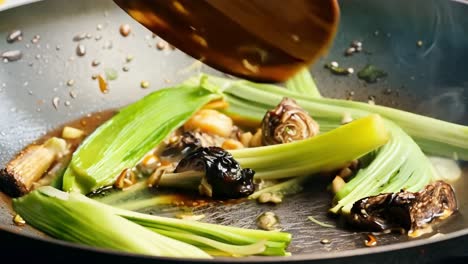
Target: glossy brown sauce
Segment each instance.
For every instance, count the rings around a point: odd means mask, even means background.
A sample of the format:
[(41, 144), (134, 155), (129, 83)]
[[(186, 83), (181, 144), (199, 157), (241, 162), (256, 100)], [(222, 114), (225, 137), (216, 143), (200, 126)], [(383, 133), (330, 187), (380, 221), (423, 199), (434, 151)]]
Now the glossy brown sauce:
[[(47, 140), (52, 137), (61, 137), (62, 135), (63, 128), (67, 126), (83, 130), (86, 136), (90, 134), (99, 126), (112, 117), (118, 112), (114, 109), (109, 109), (111, 110), (106, 110), (89, 114), (80, 118), (66, 123), (48, 132), (47, 134), (33, 142), (32, 144), (41, 144)], [(81, 143), (84, 138), (76, 139), (73, 140), (67, 139), (67, 142), (71, 143), (73, 149), (77, 147)]]
[(248, 0), (231, 0), (227, 1), (219, 0), (176, 0), (158, 1), (136, 0), (115, 0), (116, 3), (131, 15), (135, 19), (152, 31), (191, 56), (219, 70), (249, 79), (260, 81), (283, 81), (287, 79), (300, 69), (312, 63), (326, 52), (335, 35), (339, 18), (339, 8), (336, 0)]

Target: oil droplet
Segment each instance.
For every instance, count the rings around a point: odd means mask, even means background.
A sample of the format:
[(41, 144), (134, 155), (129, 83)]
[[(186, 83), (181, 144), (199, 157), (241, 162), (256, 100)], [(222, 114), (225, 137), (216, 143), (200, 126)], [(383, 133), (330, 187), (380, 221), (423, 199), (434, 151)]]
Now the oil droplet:
[(93, 34), (87, 33), (86, 35), (86, 39), (92, 39), (93, 36), (91, 35)]
[(21, 41), (23, 36), (21, 30), (14, 30), (10, 32), (7, 37), (7, 41), (8, 43), (12, 43), (17, 41)]
[(38, 54), (34, 57), (38, 60), (41, 59), (41, 55), (39, 54)]
[(129, 25), (130, 24), (122, 24), (119, 29), (120, 34), (124, 37), (126, 37), (131, 33), (131, 29)]
[(69, 92), (70, 97), (73, 99), (75, 99), (77, 96), (76, 92), (72, 90)]
[(67, 108), (68, 107), (71, 105), (71, 102), (67, 100), (67, 101), (64, 102), (64, 104)]
[(2, 136), (6, 136), (6, 133), (2, 131), (3, 132), (0, 132), (1, 137)]
[(100, 61), (98, 60), (93, 60), (91, 65), (94, 67), (96, 67), (100, 65)]
[(31, 39), (31, 43), (36, 44), (39, 42), (41, 37), (39, 36), (41, 35), (36, 35)]
[(58, 110), (58, 106), (60, 101), (60, 98), (58, 97), (54, 97), (52, 100), (52, 104), (55, 109)]
[(103, 29), (103, 25), (101, 24), (97, 24), (96, 29), (99, 31)]
[(86, 53), (86, 48), (83, 44), (79, 44), (78, 46), (77, 44), (76, 50), (76, 54), (81, 57), (85, 55)]
[(157, 49), (159, 50), (163, 50), (167, 48), (168, 43), (165, 41), (159, 41), (156, 45)]
[(98, 41), (102, 39), (102, 36), (100, 35), (96, 35), (95, 38), (96, 41)]
[(26, 80), (23, 84), (24, 87), (28, 86), (29, 84), (28, 80), (27, 82)]
[(80, 33), (78, 34), (73, 37), (73, 41), (78, 42), (84, 40), (86, 37), (86, 33)]
[(320, 243), (326, 245), (331, 243), (332, 242), (328, 239), (322, 239), (321, 238)]
[(71, 79), (67, 81), (67, 86), (73, 86), (75, 82), (73, 79)]
[(3, 58), (4, 62), (11, 62), (16, 61), (21, 59), (23, 55), (21, 51), (19, 50), (12, 50), (4, 52), (0, 55), (1, 58)]
[(131, 69), (127, 66), (123, 66), (122, 70), (125, 72), (127, 72)]

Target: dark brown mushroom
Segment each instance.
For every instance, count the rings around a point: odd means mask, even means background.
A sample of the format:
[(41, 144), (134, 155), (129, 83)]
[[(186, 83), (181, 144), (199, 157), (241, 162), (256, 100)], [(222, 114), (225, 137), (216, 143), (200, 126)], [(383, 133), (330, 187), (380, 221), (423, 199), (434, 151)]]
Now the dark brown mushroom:
[(263, 133), (262, 138), (263, 145), (270, 145), (286, 143), (300, 140), (312, 137), (319, 133), (319, 126), (317, 122), (315, 122), (309, 114), (297, 104), (295, 100), (288, 98), (284, 98), (276, 108), (267, 112), (262, 121), (262, 129)]
[(414, 193), (403, 191), (396, 193), (388, 193), (375, 196), (367, 197), (357, 201), (352, 207), (350, 220), (352, 224), (362, 229), (370, 231), (382, 231), (402, 228), (412, 234), (418, 234), (417, 230), (422, 230), (428, 228), (431, 224), (443, 219), (451, 215), (457, 211), (457, 203), (454, 191), (450, 185), (442, 181), (438, 181), (426, 186), (421, 192)]
[(200, 147), (202, 147), (202, 142), (197, 134), (193, 132), (184, 132), (182, 135), (177, 138), (177, 140), (170, 142), (162, 152), (161, 155), (164, 156), (173, 156), (184, 155), (191, 152)]
[(242, 169), (238, 163), (230, 153), (219, 147), (210, 147), (206, 148), (200, 148), (188, 154), (185, 158), (180, 161), (175, 170), (176, 173), (188, 171), (201, 171), (206, 172), (199, 187), (200, 193), (212, 197), (220, 199), (226, 199), (246, 197), (255, 191), (255, 187), (253, 181), (254, 171), (250, 169)]

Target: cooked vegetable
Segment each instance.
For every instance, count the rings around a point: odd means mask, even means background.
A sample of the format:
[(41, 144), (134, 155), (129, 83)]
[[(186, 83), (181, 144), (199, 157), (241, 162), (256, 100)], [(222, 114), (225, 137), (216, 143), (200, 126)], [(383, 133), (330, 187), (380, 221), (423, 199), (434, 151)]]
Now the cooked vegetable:
[(84, 135), (84, 131), (79, 129), (67, 126), (65, 126), (62, 131), (62, 138), (67, 139), (76, 139), (81, 137)]
[[(102, 125), (87, 138), (74, 153), (70, 165), (64, 175), (63, 186), (64, 190), (88, 193), (101, 187), (111, 185), (115, 182), (116, 178), (124, 169), (133, 167), (153, 148), (177, 128), (181, 126), (198, 110), (207, 103), (220, 97), (215, 91), (210, 91), (199, 85), (194, 86), (184, 85), (178, 87), (157, 91), (122, 109), (119, 113)], [(175, 103), (179, 107), (174, 107)]]
[(53, 164), (56, 161), (68, 152), (67, 144), (65, 140), (54, 137), (51, 138), (41, 145), (31, 145), (22, 151), (18, 156), (8, 163), (6, 167), (0, 171), (0, 188), (7, 194), (13, 197), (21, 196), (31, 191), (33, 184), (41, 178), (49, 169)]
[(389, 135), (381, 118), (377, 115), (370, 115), (315, 137), (291, 143), (230, 151), (234, 158), (239, 162), (241, 166), (251, 168), (256, 171), (255, 178), (262, 179), (282, 179), (300, 176), (307, 176), (322, 171), (330, 171), (342, 168), (345, 164), (374, 150), (383, 145), (388, 141)]
[(216, 135), (224, 137), (228, 137), (232, 133), (233, 127), (233, 123), (232, 119), (216, 110), (208, 109), (202, 109), (192, 116), (184, 125), (184, 129), (187, 131), (193, 131), (193, 130)]
[(130, 252), (162, 256), (186, 257), (191, 258), (210, 258), (204, 251), (214, 255), (226, 254), (231, 255), (249, 255), (253, 254), (279, 256), (289, 255), (285, 250), (291, 239), (291, 235), (283, 232), (270, 232), (218, 225), (149, 215), (133, 212), (116, 208), (97, 202), (78, 193), (65, 193), (50, 187), (43, 187), (21, 198), (13, 200), (14, 209), (31, 225), (55, 237), (74, 242)]
[(463, 173), (458, 163), (454, 160), (440, 157), (429, 157), (429, 159), (432, 164), (434, 169), (435, 179), (440, 180), (442, 180), (448, 182), (454, 182), (459, 179), (462, 175)]
[(98, 247), (158, 256), (166, 256), (200, 258), (210, 258), (210, 256), (196, 247), (158, 234), (113, 213), (111, 209), (88, 202), (87, 198), (78, 194), (61, 192), (51, 187), (43, 187), (21, 198), (13, 200), (14, 209), (32, 226), (39, 229), (56, 238)]
[(276, 230), (280, 230), (279, 224), (279, 220), (275, 213), (271, 212), (265, 212), (263, 213), (257, 217), (256, 222), (257, 220), (257, 227), (264, 230), (271, 231)]
[(270, 194), (271, 196), (275, 195), (281, 197), (291, 194), (294, 194), (299, 192), (303, 189), (302, 184), (306, 181), (307, 177), (308, 176), (303, 176), (301, 177), (296, 177), (292, 178), (280, 183), (262, 189), (255, 192), (251, 195), (250, 194), (249, 199), (257, 199), (260, 203), (260, 197), (265, 194)]
[[(340, 169), (345, 165), (357, 158), (361, 157), (383, 145), (388, 141), (389, 135), (385, 127), (382, 119), (377, 115), (371, 115), (315, 137), (304, 140), (283, 144), (253, 148), (248, 148), (229, 151), (242, 168), (252, 168), (255, 172), (255, 178), (268, 180), (279, 179), (284, 179), (301, 176), (309, 176), (324, 170), (329, 171)], [(202, 173), (169, 173), (161, 177), (159, 184), (166, 186), (182, 187), (193, 186), (194, 181), (199, 184)]]
[(241, 168), (237, 161), (233, 158), (231, 154), (219, 147), (210, 147), (206, 148), (200, 148), (194, 151), (181, 160), (175, 169), (175, 173), (190, 171), (203, 171), (204, 175), (199, 186), (200, 193), (210, 197), (226, 199), (244, 197), (253, 193), (255, 189), (253, 182), (254, 171), (247, 168)]
[(263, 134), (262, 140), (264, 145), (270, 145), (287, 143), (313, 137), (319, 133), (319, 125), (311, 118), (309, 114), (296, 104), (295, 100), (288, 98), (283, 98), (282, 100), (274, 109), (267, 112), (262, 121), (262, 130)]
[(200, 133), (196, 132), (186, 131), (182, 135), (178, 137), (173, 141), (169, 143), (163, 151), (161, 155), (164, 156), (177, 156), (181, 155), (183, 156), (191, 152), (200, 147), (204, 146), (203, 141), (204, 137)]
[(355, 203), (351, 211), (350, 220), (354, 225), (367, 230), (380, 231), (402, 228), (408, 231), (410, 236), (419, 236), (430, 228), (430, 224), (437, 221), (448, 217), (457, 211), (457, 203), (453, 189), (450, 185), (441, 181), (437, 181), (432, 184), (428, 185), (420, 192), (415, 192), (403, 191), (395, 193), (386, 193), (361, 199)]
[[(347, 100), (324, 98), (317, 98), (281, 88), (275, 85), (254, 83), (242, 80), (235, 80), (211, 76), (203, 75), (205, 84), (213, 88), (222, 87), (225, 98), (229, 104), (226, 113), (253, 124), (259, 124), (265, 112), (275, 106), (285, 97), (292, 98), (318, 122), (322, 131), (328, 131), (339, 126), (344, 113), (348, 113), (354, 118), (360, 118), (373, 113), (378, 114), (399, 126), (415, 140), (423, 151), (430, 154), (439, 155), (462, 160), (468, 160), (468, 127), (388, 107)], [(187, 83), (198, 83), (200, 77), (188, 80)]]
[[(214, 87), (223, 87), (223, 92), (230, 106), (225, 112), (238, 118), (243, 117), (251, 122), (260, 122), (265, 111), (273, 107), (285, 97), (294, 98), (300, 106), (313, 115), (314, 119), (319, 122), (322, 131), (334, 131), (340, 126), (343, 113), (350, 113), (355, 119), (373, 113), (379, 113), (388, 118), (397, 122), (420, 142), (422, 142), (423, 149), (440, 151), (439, 155), (456, 152), (458, 156), (468, 158), (468, 128), (462, 126), (385, 107), (350, 101), (320, 98), (314, 98), (283, 89), (273, 85), (257, 84), (245, 81), (240, 81), (208, 76), (204, 76), (205, 82)], [(385, 192), (397, 192), (404, 188), (410, 191), (419, 191), (432, 180), (434, 176), (431, 164), (418, 146), (402, 129), (390, 120), (386, 120), (385, 125), (391, 134), (390, 142), (376, 152), (374, 160), (366, 167), (361, 168), (357, 173), (337, 194), (334, 200), (336, 204), (330, 212), (348, 214), (354, 202), (362, 198)], [(246, 164), (233, 152), (234, 157), (243, 165), (251, 167), (257, 171), (256, 177), (262, 176), (260, 169), (250, 164)], [(341, 153), (341, 151), (335, 149), (335, 153)], [(346, 125), (351, 125), (357, 121), (354, 121)], [(418, 136), (424, 137), (423, 142)], [(429, 129), (432, 133), (426, 133)], [(426, 144), (431, 141), (431, 145)], [(261, 155), (257, 153), (257, 158)]]
[(367, 65), (361, 70), (357, 73), (358, 78), (364, 80), (369, 83), (374, 83), (378, 81), (379, 79), (387, 76), (387, 73), (377, 68), (373, 65), (369, 65), (371, 64)]
[(330, 224), (324, 223), (318, 220), (311, 216), (306, 217), (312, 222), (323, 227), (330, 228), (336, 228), (336, 226)]
[(285, 84), (288, 90), (289, 90), (305, 95), (313, 97), (320, 98), (321, 96), (320, 92), (317, 87), (314, 80), (309, 72), (309, 69), (305, 68), (304, 69), (300, 71), (294, 76), (288, 80)]

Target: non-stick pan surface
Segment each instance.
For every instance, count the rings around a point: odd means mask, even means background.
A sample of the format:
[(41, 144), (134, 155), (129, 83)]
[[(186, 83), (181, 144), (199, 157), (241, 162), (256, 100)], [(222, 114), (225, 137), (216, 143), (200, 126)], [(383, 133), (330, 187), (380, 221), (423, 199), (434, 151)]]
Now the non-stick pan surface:
[[(161, 40), (130, 18), (111, 1), (68, 1), (50, 0), (17, 8), (0, 13), (0, 51), (21, 49), (24, 57), (19, 61), (0, 64), (0, 167), (4, 165), (19, 150), (53, 128), (92, 112), (119, 107), (134, 101), (152, 91), (178, 82), (201, 70), (216, 73), (205, 66), (200, 69), (190, 57), (178, 51), (156, 49), (156, 44)], [(376, 103), (399, 108), (462, 124), (468, 124), (468, 77), (466, 73), (468, 57), (468, 5), (459, 2), (427, 0), (399, 1), (346, 0), (341, 2), (342, 16), (340, 30), (333, 48), (327, 57), (315, 65), (312, 71), (322, 93), (327, 96), (365, 101), (372, 97)], [(321, 227), (307, 220), (308, 215), (329, 223), (335, 221), (325, 215), (331, 199), (325, 190), (326, 183), (319, 181), (309, 185), (305, 192), (286, 198), (283, 204), (276, 206), (260, 206), (251, 202), (230, 205), (205, 207), (198, 210), (207, 216), (206, 221), (245, 227), (255, 227), (255, 216), (265, 211), (273, 211), (279, 215), (282, 227), (293, 234), (294, 239), (289, 248), (294, 256), (287, 258), (216, 259), (215, 262), (258, 262), (313, 261), (324, 263), (336, 263), (346, 260), (363, 263), (424, 262), (468, 255), (468, 221), (464, 218), (468, 211), (468, 181), (463, 177), (455, 186), (459, 201), (460, 212), (440, 226), (436, 237), (413, 239), (400, 235), (378, 236), (379, 247), (365, 248), (364, 233), (354, 232), (341, 228), (329, 229)], [(54, 240), (27, 226), (19, 228), (12, 223), (13, 214), (7, 198), (0, 196), (0, 242), (2, 254), (40, 259), (109, 261), (131, 263), (155, 262), (154, 258), (93, 249)], [(359, 70), (369, 63), (387, 71), (388, 77), (375, 84), (367, 84), (353, 75), (345, 77), (332, 75), (322, 64), (337, 60), (341, 65)], [(110, 83), (109, 93), (103, 95), (91, 75), (113, 69), (118, 70), (118, 78)], [(353, 40), (362, 40), (364, 51), (354, 56), (344, 57), (343, 52)], [(5, 42), (7, 33), (16, 29), (23, 30), (23, 40), (12, 45)], [(77, 43), (72, 39), (82, 33), (90, 35), (80, 42), (86, 46), (86, 56), (76, 56)], [(132, 32), (126, 39), (119, 34), (119, 26), (124, 23), (131, 24)], [(141, 89), (139, 83), (144, 80), (150, 81), (150, 89)], [(324, 245), (319, 242), (327, 238), (333, 243)], [(99, 60), (100, 66), (92, 67), (92, 60)], [(31, 40), (38, 34), (41, 39), (34, 44)], [(468, 166), (463, 163), (466, 178), (468, 174)], [(132, 62), (125, 62), (128, 55), (133, 57)], [(160, 259), (168, 262), (181, 260)], [(121, 69), (128, 66), (128, 73)]]

